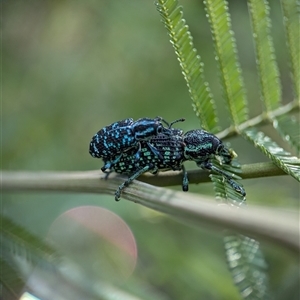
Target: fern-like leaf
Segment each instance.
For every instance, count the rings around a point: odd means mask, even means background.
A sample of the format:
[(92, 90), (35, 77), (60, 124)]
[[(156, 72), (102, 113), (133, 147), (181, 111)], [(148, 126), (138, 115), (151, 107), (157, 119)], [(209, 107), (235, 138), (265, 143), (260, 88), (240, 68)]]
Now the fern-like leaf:
[[(268, 278), (265, 260), (259, 247), (259, 243), (253, 239), (236, 233), (231, 232), (225, 231), (224, 243), (227, 261), (234, 283), (238, 288), (243, 299), (268, 299)], [(238, 208), (245, 207), (246, 199), (234, 190), (232, 188), (220, 175), (214, 175), (210, 175), (213, 182), (217, 198), (220, 202)], [(223, 168), (228, 172), (232, 172), (236, 173), (239, 169), (239, 165), (234, 164), (231, 166), (224, 165)]]
[(219, 202), (227, 204), (232, 206), (238, 206), (243, 204), (245, 200), (245, 197), (241, 196), (241, 194), (237, 193), (224, 178), (220, 175), (211, 174), (210, 177), (214, 185), (215, 195), (216, 193), (216, 198)]
[(167, 29), (170, 39), (181, 66), (182, 72), (187, 83), (188, 89), (193, 102), (193, 107), (197, 116), (198, 116), (202, 127), (211, 132), (215, 132), (218, 130), (217, 123), (217, 118), (215, 104), (207, 82), (205, 81), (203, 69), (203, 64), (193, 44), (193, 40), (185, 21), (183, 18), (182, 8), (178, 4), (178, 0), (160, 0), (156, 2), (157, 9), (159, 12)]
[(207, 14), (210, 24), (216, 53), (216, 58), (219, 65), (221, 79), (221, 83), (224, 93), (224, 97), (228, 105), (232, 122), (235, 126), (247, 120), (248, 113), (246, 103), (246, 96), (240, 66), (237, 57), (237, 50), (235, 41), (231, 27), (230, 16), (228, 12), (228, 7), (225, 0), (206, 0), (205, 2)]
[(284, 115), (282, 116), (277, 118), (273, 123), (274, 128), (276, 128), (284, 140), (286, 140), (290, 145), (291, 146), (296, 149), (298, 156), (300, 155), (300, 125), (296, 118), (294, 116)]
[(288, 47), (291, 66), (291, 70), (292, 80), (294, 84), (294, 88), (296, 99), (300, 100), (300, 40), (300, 2), (297, 0), (281, 0), (283, 10), (284, 18), (284, 23), (287, 40)]
[(238, 234), (228, 234), (224, 239), (225, 250), (229, 268), (233, 277), (234, 283), (238, 288), (243, 299), (263, 299), (265, 300), (270, 299), (268, 284), (267, 267), (266, 263), (257, 241), (246, 236)]
[[(22, 275), (28, 285), (28, 289), (38, 294), (41, 299), (89, 299), (93, 300), (106, 299), (112, 299), (113, 294), (115, 299), (137, 300), (137, 297), (108, 284), (98, 278), (92, 277), (80, 263), (74, 261), (52, 249), (48, 244), (16, 224), (6, 217), (0, 216), (0, 223), (2, 223), (0, 230), (1, 247), (0, 258), (10, 265), (2, 265), (7, 268), (11, 265), (15, 267), (16, 273), (6, 271), (7, 275), (18, 274)], [(5, 282), (10, 289), (8, 293), (13, 296), (19, 291), (17, 288), (20, 281), (15, 277), (12, 279), (7, 278)], [(53, 285), (58, 288), (52, 291)], [(2, 298), (5, 299), (15, 299), (14, 297), (10, 298)], [(0, 275), (2, 280), (3, 274)], [(30, 276), (30, 280), (26, 279)], [(5, 269), (0, 270), (5, 272)]]
[(55, 250), (50, 247), (44, 242), (21, 227), (10, 221), (8, 218), (1, 216), (1, 224), (0, 233), (2, 248), (1, 254), (3, 259), (7, 261), (14, 261), (14, 257), (19, 257), (28, 263), (31, 267), (37, 266), (49, 270), (53, 270), (57, 264), (60, 259), (60, 257)]
[(25, 285), (24, 281), (20, 278), (18, 272), (10, 265), (2, 259), (0, 257), (0, 268), (1, 272), (0, 281), (1, 290), (0, 294), (3, 298), (1, 299), (20, 299), (20, 297)]
[(245, 130), (243, 134), (250, 141), (268, 157), (280, 168), (285, 172), (293, 177), (299, 181), (300, 181), (300, 159), (291, 155), (291, 154), (280, 147), (269, 137), (265, 135), (261, 132), (258, 132), (254, 127), (253, 129)]
[(268, 112), (279, 107), (281, 99), (281, 84), (280, 84), (278, 67), (276, 62), (273, 41), (270, 32), (271, 25), (269, 15), (270, 8), (266, 0), (248, 0), (248, 5), (252, 23), (254, 42), (255, 40), (256, 58), (258, 71), (259, 75), (261, 91), (261, 98), (266, 111)]
[[(242, 205), (246, 201), (245, 197), (232, 188), (232, 187), (228, 182), (222, 175), (211, 173), (210, 177), (214, 185), (215, 194), (217, 199), (221, 202), (231, 205), (238, 206)], [(211, 162), (218, 168), (220, 168), (235, 180), (241, 179), (237, 174), (241, 172), (240, 166), (235, 159), (230, 165), (224, 164), (220, 166), (220, 162), (216, 159), (212, 159)], [(243, 186), (239, 183), (238, 183), (241, 187)]]

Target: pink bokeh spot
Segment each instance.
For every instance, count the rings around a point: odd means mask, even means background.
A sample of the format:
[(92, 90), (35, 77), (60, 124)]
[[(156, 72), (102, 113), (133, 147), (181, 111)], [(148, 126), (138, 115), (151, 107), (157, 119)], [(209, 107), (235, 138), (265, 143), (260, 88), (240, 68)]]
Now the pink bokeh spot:
[(120, 279), (128, 278), (132, 273), (135, 267), (137, 259), (137, 248), (135, 239), (133, 234), (129, 227), (122, 218), (107, 209), (95, 206), (81, 206), (69, 210), (58, 217), (52, 224), (49, 230), (48, 238), (61, 247), (64, 252), (70, 251), (70, 255), (74, 255), (76, 262), (81, 263), (81, 256), (85, 268), (88, 264), (86, 261), (90, 258), (91, 270), (93, 267), (99, 270), (105, 269), (104, 274), (111, 274), (111, 276), (116, 276)]

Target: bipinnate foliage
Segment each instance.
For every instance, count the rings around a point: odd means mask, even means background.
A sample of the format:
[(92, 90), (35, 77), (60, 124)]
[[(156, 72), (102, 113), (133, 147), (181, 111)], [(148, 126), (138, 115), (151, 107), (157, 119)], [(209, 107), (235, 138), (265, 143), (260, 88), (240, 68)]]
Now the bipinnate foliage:
[[(273, 40), (271, 34), (270, 8), (267, 1), (255, 0), (248, 0), (248, 5), (252, 28), (255, 51), (262, 112), (256, 117), (250, 120), (248, 112), (249, 107), (244, 85), (244, 81), (237, 53), (237, 47), (232, 29), (229, 9), (226, 0), (206, 0), (204, 2), (211, 31), (219, 73), (220, 82), (223, 92), (224, 103), (228, 111), (231, 124), (229, 128), (223, 130), (219, 135), (224, 138), (234, 135), (240, 135), (246, 139), (286, 173), (300, 182), (300, 160), (287, 150), (283, 149), (265, 133), (260, 130), (259, 125), (267, 123), (271, 124), (289, 146), (299, 154), (299, 120), (293, 114), (299, 111), (299, 75), (300, 71), (299, 62), (300, 45), (299, 34), (299, 5), (296, 1), (282, 0), (282, 4), (287, 41), (295, 99), (289, 99), (288, 104), (283, 105), (282, 93), (279, 70), (276, 60)], [(221, 127), (217, 122), (215, 102), (204, 78), (203, 64), (192, 42), (192, 36), (184, 19), (182, 9), (178, 4), (178, 0), (158, 0), (157, 7), (164, 23), (177, 56), (192, 99), (193, 107), (202, 127), (213, 132)], [(259, 244), (254, 240), (244, 236), (231, 234), (224, 239), (229, 268), (235, 283), (244, 299), (267, 299), (269, 295), (266, 267), (262, 253), (259, 249)], [(210, 175), (215, 187), (217, 199), (237, 207), (244, 207), (245, 199), (231, 189), (221, 176), (215, 175)], [(200, 93), (199, 83), (205, 88), (206, 93)], [(229, 170), (234, 171), (234, 166)]]
[[(249, 12), (252, 28), (257, 70), (257, 84), (260, 92), (261, 112), (253, 118), (249, 117), (250, 106), (246, 91), (234, 33), (232, 29), (230, 12), (226, 0), (205, 0), (204, 4), (215, 50), (216, 63), (219, 71), (219, 84), (223, 92), (223, 102), (228, 114), (230, 125), (226, 128), (222, 128), (218, 121), (216, 102), (204, 74), (205, 66), (193, 43), (193, 39), (183, 15), (183, 10), (176, 0), (157, 0), (156, 7), (167, 30), (190, 94), (192, 106), (202, 128), (214, 133), (223, 139), (238, 135), (250, 142), (249, 149), (256, 147), (279, 168), (295, 180), (300, 181), (300, 162), (299, 158), (300, 142), (299, 125), (300, 69), (300, 8), (299, 1), (291, 0), (281, 0), (281, 2), (291, 78), (292, 99), (282, 99), (283, 95), (280, 78), (280, 74), (276, 59), (274, 44), (271, 34), (270, 8), (267, 0), (248, 0)], [(7, 218), (1, 217), (1, 284), (13, 299), (17, 299), (27, 277), (21, 267), (26, 265), (27, 269), (38, 267), (40, 272), (46, 271), (56, 276), (60, 271), (61, 258), (66, 259), (49, 245), (12, 222)], [(267, 299), (271, 296), (268, 287), (267, 266), (258, 242), (254, 239), (236, 232), (227, 231), (224, 240), (225, 254), (234, 283), (240, 292), (241, 297), (245, 299)], [(221, 205), (225, 204), (236, 210), (246, 209), (246, 199), (235, 191), (220, 175), (210, 174), (214, 186), (216, 197)], [(111, 291), (103, 286), (103, 290), (110, 291), (100, 295), (94, 292), (88, 282), (82, 278), (77, 282), (72, 281), (73, 276), (64, 276), (64, 281), (73, 292), (79, 287), (89, 296), (93, 293), (94, 299), (110, 299)], [(221, 166), (229, 173), (236, 173), (234, 179), (240, 180), (243, 176), (238, 163), (235, 160), (233, 166)], [(272, 139), (262, 125), (269, 124), (282, 140), (280, 144)], [(80, 179), (74, 186), (82, 192), (88, 191), (88, 187), (79, 185), (84, 181)], [(121, 292), (120, 299), (137, 299)], [(46, 277), (44, 282), (46, 283), (52, 278)], [(67, 265), (72, 269), (73, 262)], [(114, 289), (115, 295), (120, 292)], [(82, 269), (80, 275), (85, 274)]]

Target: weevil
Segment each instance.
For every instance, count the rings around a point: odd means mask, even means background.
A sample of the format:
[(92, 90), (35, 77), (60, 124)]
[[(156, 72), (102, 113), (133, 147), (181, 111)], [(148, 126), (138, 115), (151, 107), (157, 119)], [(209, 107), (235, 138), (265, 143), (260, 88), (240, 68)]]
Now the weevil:
[[(182, 187), (183, 191), (187, 191), (189, 182), (186, 170), (183, 163), (188, 160), (196, 162), (197, 166), (203, 169), (222, 175), (234, 190), (244, 196), (246, 195), (245, 191), (242, 186), (233, 179), (234, 174), (230, 174), (211, 162), (212, 158), (217, 158), (221, 164), (230, 164), (236, 156), (234, 151), (226, 147), (220, 139), (214, 135), (204, 130), (200, 129), (191, 130), (185, 133), (181, 129), (170, 128), (175, 123), (185, 119), (179, 119), (169, 124), (164, 121), (168, 126), (168, 131), (159, 132), (150, 138), (145, 140), (140, 140), (133, 146), (127, 148), (120, 154), (118, 153), (107, 157), (103, 157), (104, 166), (101, 170), (105, 171), (107, 168), (120, 174), (129, 175), (128, 179), (120, 185), (115, 194), (115, 199), (119, 200), (122, 190), (143, 173), (148, 172), (155, 174), (160, 171), (173, 170), (182, 170), (183, 174)], [(116, 130), (121, 132), (119, 129), (124, 122), (131, 124), (131, 119), (126, 119), (117, 124), (115, 123), (105, 128), (105, 131)], [(122, 136), (118, 137), (122, 141)]]
[[(123, 153), (133, 148), (136, 148), (135, 157), (136, 162), (139, 158), (141, 150), (141, 142), (146, 142), (152, 153), (158, 156), (162, 159), (160, 152), (150, 143), (150, 139), (161, 133), (168, 135), (171, 135), (171, 126), (175, 123), (184, 121), (184, 119), (179, 119), (172, 122), (170, 124), (160, 117), (153, 118), (155, 119), (146, 118), (142, 118), (135, 121), (131, 118), (125, 119), (111, 124), (103, 128), (94, 135), (90, 143), (89, 152), (94, 158), (102, 158), (105, 162), (104, 166), (101, 168), (103, 172), (107, 169), (111, 169), (120, 159), (122, 157)], [(167, 129), (163, 124), (167, 125)]]

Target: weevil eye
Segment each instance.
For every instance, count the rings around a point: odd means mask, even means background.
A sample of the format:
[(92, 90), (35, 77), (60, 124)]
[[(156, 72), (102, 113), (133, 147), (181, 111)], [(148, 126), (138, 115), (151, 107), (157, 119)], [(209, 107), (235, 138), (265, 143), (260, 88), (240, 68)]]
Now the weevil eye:
[(157, 133), (163, 133), (165, 130), (165, 128), (161, 125), (160, 124), (157, 128)]

